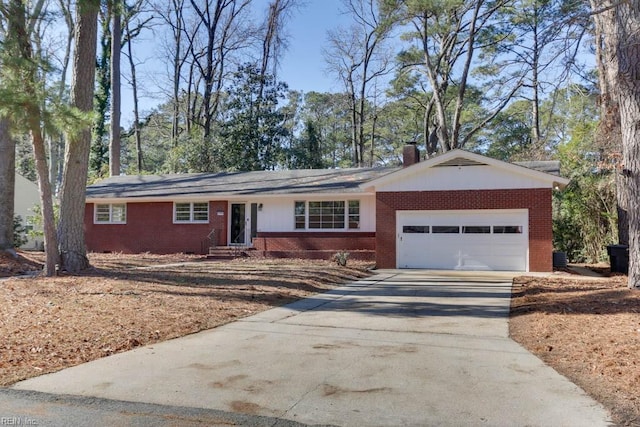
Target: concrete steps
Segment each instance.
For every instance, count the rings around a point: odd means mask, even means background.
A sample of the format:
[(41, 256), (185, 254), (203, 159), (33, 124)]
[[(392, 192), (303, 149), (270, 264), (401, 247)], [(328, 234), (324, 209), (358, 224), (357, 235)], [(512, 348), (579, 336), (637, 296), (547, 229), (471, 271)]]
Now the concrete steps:
[(218, 246), (214, 247), (210, 247), (208, 252), (207, 259), (212, 260), (218, 260), (222, 261), (227, 260), (232, 260), (238, 258), (249, 256), (247, 252), (254, 249), (241, 246)]

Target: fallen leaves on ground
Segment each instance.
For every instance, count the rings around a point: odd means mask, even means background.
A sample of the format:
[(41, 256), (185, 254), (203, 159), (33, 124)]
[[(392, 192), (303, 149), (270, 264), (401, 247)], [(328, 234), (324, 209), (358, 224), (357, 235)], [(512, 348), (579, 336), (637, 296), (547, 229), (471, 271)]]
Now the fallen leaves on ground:
[[(0, 251), (0, 277), (10, 277), (27, 274), (36, 273), (42, 270), (43, 265), (40, 259), (45, 259), (40, 253), (18, 252), (15, 257), (11, 254), (5, 251)], [(31, 255), (35, 253), (35, 257)]]
[(249, 315), (302, 298), (369, 275), (365, 263), (351, 263), (346, 268), (324, 261), (242, 259), (226, 262), (180, 262), (200, 259), (192, 256), (170, 256), (106, 254), (91, 254), (90, 259), (95, 268), (80, 276), (13, 278), (0, 281), (0, 299), (3, 303), (0, 319), (0, 386), (5, 386), (20, 380), (65, 368), (119, 352), (212, 328)]
[(640, 339), (640, 290), (628, 290), (626, 275), (599, 279), (549, 277), (545, 278), (521, 277), (514, 281), (511, 311), (510, 330), (511, 337), (542, 359), (546, 363), (581, 387), (610, 410), (616, 423), (632, 426), (640, 425)]

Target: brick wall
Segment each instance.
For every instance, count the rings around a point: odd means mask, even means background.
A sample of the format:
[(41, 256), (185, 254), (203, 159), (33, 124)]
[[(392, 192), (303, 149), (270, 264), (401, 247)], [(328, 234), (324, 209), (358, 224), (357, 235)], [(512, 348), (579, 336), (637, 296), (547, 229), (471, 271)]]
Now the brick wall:
[[(94, 204), (88, 203), (85, 208), (85, 237), (88, 250), (95, 252), (114, 252), (133, 253), (148, 252), (160, 254), (186, 252), (199, 254), (208, 252), (208, 244), (205, 240), (212, 228), (216, 228), (216, 245), (227, 245), (227, 201), (218, 201), (209, 203), (209, 210), (210, 222), (205, 224), (173, 224), (173, 202), (139, 203), (127, 203), (127, 224), (94, 224), (93, 220), (94, 210)], [(222, 215), (217, 214), (222, 211)]]
[(481, 190), (402, 192), (378, 192), (376, 196), (376, 264), (378, 268), (396, 268), (396, 210), (450, 210), (481, 209), (529, 209), (529, 271), (552, 271), (552, 228), (551, 189), (543, 189)]
[(375, 250), (375, 233), (371, 232), (291, 232), (287, 233), (279, 232), (259, 232), (253, 240), (254, 247), (258, 250), (263, 251), (280, 251), (284, 252), (308, 250), (337, 251), (341, 250), (345, 251), (354, 250)]

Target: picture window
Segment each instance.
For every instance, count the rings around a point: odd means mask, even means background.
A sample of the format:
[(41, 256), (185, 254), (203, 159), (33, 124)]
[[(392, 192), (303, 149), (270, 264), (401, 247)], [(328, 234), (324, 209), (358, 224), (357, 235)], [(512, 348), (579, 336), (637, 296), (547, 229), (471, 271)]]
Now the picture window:
[(307, 229), (360, 229), (360, 200), (350, 200), (348, 201), (294, 201), (294, 227), (296, 230)]

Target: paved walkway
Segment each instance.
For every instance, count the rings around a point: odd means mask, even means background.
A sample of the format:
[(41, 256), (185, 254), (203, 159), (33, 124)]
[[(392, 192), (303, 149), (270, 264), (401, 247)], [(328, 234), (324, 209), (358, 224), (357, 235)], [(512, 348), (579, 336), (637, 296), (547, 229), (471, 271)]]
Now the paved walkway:
[(503, 274), (462, 275), (390, 270), (331, 292), (268, 311), (219, 328), (113, 356), (16, 384), (13, 389), (123, 401), (244, 414), (263, 420), (290, 420), (302, 423), (361, 426), (378, 425), (607, 426), (608, 413), (581, 390), (507, 337), (511, 277)]

